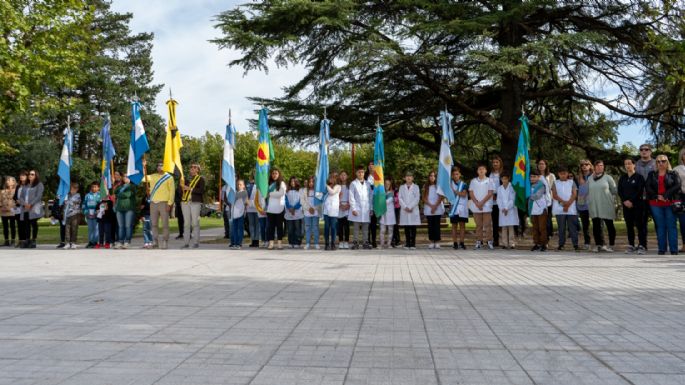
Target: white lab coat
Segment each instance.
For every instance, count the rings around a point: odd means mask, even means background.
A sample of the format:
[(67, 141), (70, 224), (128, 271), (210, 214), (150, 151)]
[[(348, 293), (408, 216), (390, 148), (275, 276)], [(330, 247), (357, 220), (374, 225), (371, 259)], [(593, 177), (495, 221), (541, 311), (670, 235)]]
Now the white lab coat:
[[(399, 197), (400, 207), (400, 226), (419, 226), (421, 223), (420, 218), (420, 214), (418, 206), (420, 201), (420, 192), (419, 188), (415, 183), (410, 186), (405, 184), (400, 187)], [(406, 211), (407, 208), (412, 209), (411, 213)]]
[(339, 214), (340, 207), (340, 196), (341, 186), (336, 184), (332, 187), (327, 185), (327, 194), (323, 206), (323, 214), (327, 216), (337, 218)]
[[(350, 207), (348, 220), (354, 222), (371, 223), (370, 215), (372, 198), (371, 191), (371, 187), (368, 182), (364, 181), (363, 185), (357, 178), (350, 184), (349, 191), (349, 201)], [(353, 215), (356, 210), (357, 215)]]
[[(518, 210), (515, 206), (515, 192), (510, 182), (506, 189), (502, 184), (497, 188), (497, 200), (496, 200), (499, 211), (499, 227), (518, 226), (519, 224)], [(502, 210), (508, 209), (508, 213), (506, 216)]]
[(282, 213), (285, 209), (285, 202), (286, 186), (285, 182), (281, 182), (279, 189), (269, 193), (268, 196), (267, 213), (278, 214)]

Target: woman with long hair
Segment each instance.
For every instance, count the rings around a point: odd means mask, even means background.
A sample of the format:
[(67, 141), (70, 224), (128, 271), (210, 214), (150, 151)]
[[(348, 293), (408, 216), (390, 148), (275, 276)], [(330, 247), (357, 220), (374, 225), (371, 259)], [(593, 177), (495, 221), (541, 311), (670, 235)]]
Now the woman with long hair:
[(435, 249), (439, 249), (440, 247), (441, 236), (440, 231), (440, 223), (444, 210), (443, 197), (438, 194), (437, 185), (437, 177), (435, 171), (431, 171), (423, 188), (423, 212), (428, 224), (428, 235), (430, 243), (428, 248)]
[(43, 197), (44, 187), (40, 180), (39, 173), (35, 170), (31, 170), (28, 174), (28, 183), (24, 185), (19, 194), (19, 201), (21, 208), (20, 214), (24, 225), (26, 239), (21, 248), (36, 248), (36, 240), (38, 232), (38, 219), (43, 218), (44, 210), (42, 199)]
[[(617, 187), (613, 178), (604, 172), (604, 164), (602, 160), (596, 160), (594, 163), (594, 173), (589, 179), (588, 185), (589, 197), (589, 213), (592, 220), (593, 233), (595, 240), (596, 251), (613, 252), (613, 248), (615, 243), (616, 233), (614, 224), (615, 214), (615, 197), (617, 193)], [(602, 224), (606, 225), (609, 241), (609, 246), (605, 245), (603, 233)]]
[(645, 187), (651, 211), (656, 225), (658, 246), (658, 255), (664, 255), (668, 247), (671, 255), (678, 255), (677, 219), (671, 207), (675, 202), (681, 202), (681, 182), (678, 173), (672, 170), (670, 163), (666, 155), (661, 154), (656, 157), (656, 171), (650, 171), (648, 175)]
[(577, 179), (578, 187), (577, 204), (576, 206), (581, 223), (585, 250), (590, 250), (591, 244), (590, 230), (589, 199), (589, 179), (594, 172), (594, 167), (590, 161), (586, 159), (580, 161), (579, 171)]
[(493, 209), (491, 214), (492, 218), (493, 234), (493, 243), (494, 247), (499, 247), (499, 235), (500, 230), (499, 221), (500, 213), (497, 201), (497, 192), (501, 183), (500, 179), (504, 169), (502, 158), (496, 155), (491, 158), (491, 165), (490, 172), (488, 176), (491, 182), (495, 192), (493, 199)]
[(17, 185), (16, 179), (8, 175), (5, 179), (4, 187), (0, 192), (0, 216), (2, 217), (2, 221), (4, 240), (4, 244), (0, 245), (8, 247), (14, 245), (16, 238), (16, 231), (15, 208), (16, 206), (14, 197)]
[(270, 174), (268, 191), (267, 196), (267, 233), (268, 249), (274, 249), (274, 240), (277, 239), (277, 248), (282, 250), (282, 241), (284, 234), (283, 224), (284, 220), (286, 185), (283, 180), (283, 176), (278, 168), (272, 168)]

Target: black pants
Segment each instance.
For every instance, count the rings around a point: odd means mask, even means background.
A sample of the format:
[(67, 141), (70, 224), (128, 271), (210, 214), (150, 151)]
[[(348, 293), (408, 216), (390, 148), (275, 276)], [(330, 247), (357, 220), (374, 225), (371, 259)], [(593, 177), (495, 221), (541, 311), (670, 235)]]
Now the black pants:
[(182, 211), (182, 206), (180, 202), (176, 203), (175, 202), (174, 208), (175, 206), (175, 214), (177, 221), (179, 229), (179, 236), (183, 237), (184, 233), (184, 219)]
[(586, 245), (590, 245), (591, 241), (590, 234), (590, 224), (589, 211), (585, 210), (578, 210), (580, 221), (581, 219), (583, 237), (585, 246)]
[(552, 211), (552, 207), (550, 204), (547, 211), (549, 215), (547, 217), (547, 225), (546, 223), (547, 229), (547, 235), (548, 239), (552, 237), (554, 232), (553, 224), (552, 219), (553, 215), (551, 215)]
[[(396, 246), (400, 244), (401, 242), (399, 225), (394, 225), (393, 228), (392, 241), (391, 245)], [(395, 212), (395, 218), (399, 218), (401, 209), (399, 208), (394, 208)]]
[(428, 225), (428, 236), (430, 241), (435, 242), (441, 240), (440, 225), (441, 215), (427, 215), (426, 217)]
[(609, 240), (609, 244), (612, 248), (615, 244), (616, 232), (614, 225), (613, 220), (597, 218), (592, 218), (593, 236), (594, 234), (595, 244), (597, 246), (604, 246), (604, 238), (603, 234), (602, 221), (606, 225), (608, 233)]
[(118, 221), (116, 215), (112, 218), (110, 229), (110, 235), (111, 239), (113, 242), (118, 241)]
[(30, 240), (34, 241), (37, 239), (38, 227), (38, 219), (29, 219), (29, 213), (24, 213), (23, 221), (20, 222), (20, 227), (23, 223), (24, 229), (24, 233), (26, 237), (25, 241), (26, 240)]
[(628, 240), (630, 246), (635, 246), (635, 228), (637, 228), (638, 240), (640, 246), (646, 247), (646, 227), (643, 225), (644, 203), (637, 203), (631, 209), (623, 205), (623, 212), (626, 225)]
[(372, 246), (374, 249), (377, 245), (376, 241), (377, 231), (377, 218), (375, 214), (375, 213), (370, 216), (369, 234), (369, 238), (368, 241)]
[[(14, 215), (10, 216), (3, 216), (2, 219), (3, 230), (4, 240), (7, 241), (11, 239), (13, 242), (16, 238), (16, 220)], [(11, 231), (11, 238), (9, 237)]]
[(15, 216), (15, 220), (17, 228), (17, 236), (19, 241), (23, 241), (27, 239), (26, 236), (26, 225), (20, 219), (20, 215), (18, 214), (16, 215)]
[(416, 226), (404, 226), (406, 242), (405, 241), (405, 246), (408, 247), (415, 247), (416, 233)]
[(349, 242), (350, 232), (349, 226), (349, 222), (347, 217), (339, 217), (338, 220), (337, 224), (338, 230), (337, 228), (338, 238), (339, 242)]
[(516, 233), (519, 237), (523, 237), (524, 236), (527, 224), (527, 212), (523, 210), (519, 209), (518, 209), (519, 224), (516, 228)]
[(65, 243), (66, 241), (66, 225), (62, 223), (62, 220), (60, 220), (59, 224), (60, 228), (59, 233), (60, 231), (60, 243)]
[(276, 214), (267, 213), (267, 241), (272, 241), (276, 239), (280, 241), (283, 239), (284, 233), (284, 212)]
[(493, 245), (495, 246), (499, 246), (499, 212), (498, 205), (493, 205), (492, 213), (491, 217), (492, 217), (493, 239)]
[[(648, 203), (647, 202), (643, 200), (641, 205), (642, 209), (642, 217), (641, 222), (638, 222), (638, 226), (642, 227), (644, 234), (648, 234), (648, 225), (649, 219), (651, 215), (651, 210)], [(654, 233), (656, 233), (656, 224), (654, 221)], [(645, 239), (644, 247), (647, 248), (647, 242)]]
[(99, 244), (111, 244), (113, 241), (111, 230), (112, 226), (112, 222), (108, 219), (97, 219), (98, 224), (99, 240)]
[(224, 238), (226, 239), (230, 239), (230, 234), (231, 236), (230, 229), (230, 222), (231, 220), (225, 210), (224, 211), (223, 217), (224, 233)]

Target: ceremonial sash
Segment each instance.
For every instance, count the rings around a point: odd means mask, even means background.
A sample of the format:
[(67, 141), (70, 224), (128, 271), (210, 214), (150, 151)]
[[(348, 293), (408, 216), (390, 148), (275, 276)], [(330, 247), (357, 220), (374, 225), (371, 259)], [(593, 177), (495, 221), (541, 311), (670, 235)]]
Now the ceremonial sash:
[(200, 175), (196, 175), (191, 181), (188, 187), (191, 189), (184, 191), (182, 198), (183, 203), (184, 202), (189, 202), (192, 191), (196, 186), (200, 179)]
[(465, 185), (464, 182), (460, 180), (458, 184), (455, 184), (453, 180), (449, 181), (452, 185), (456, 185), (457, 189), (455, 194), (455, 198), (456, 198), (454, 202), (452, 202), (451, 201), (452, 205), (449, 216), (455, 216), (457, 213), (458, 206), (462, 197), (458, 194), (463, 191), (462, 190)]
[[(532, 190), (531, 196), (536, 194), (539, 190), (545, 186), (546, 185), (542, 182), (540, 180), (537, 184), (532, 187), (533, 192)], [(534, 200), (530, 198), (528, 208), (528, 213), (530, 214), (532, 211)]]
[(160, 177), (153, 187), (153, 188), (150, 193), (150, 195), (148, 201), (151, 201), (157, 191), (171, 176), (169, 173), (165, 173), (162, 177)]

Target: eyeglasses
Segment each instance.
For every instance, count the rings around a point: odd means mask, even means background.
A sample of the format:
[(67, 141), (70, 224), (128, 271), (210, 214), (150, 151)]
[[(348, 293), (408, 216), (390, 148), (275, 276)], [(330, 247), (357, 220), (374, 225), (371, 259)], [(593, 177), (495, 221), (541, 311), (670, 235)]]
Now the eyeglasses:
[(647, 148), (640, 148), (639, 151), (651, 151), (651, 149)]
[(667, 160), (656, 160), (656, 163), (664, 164), (668, 162)]

